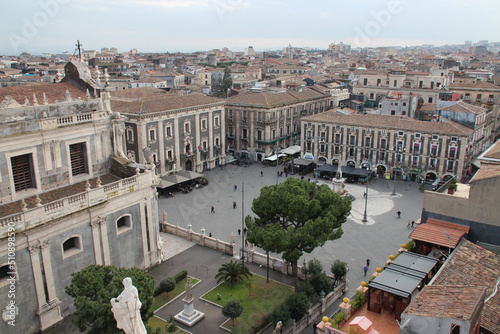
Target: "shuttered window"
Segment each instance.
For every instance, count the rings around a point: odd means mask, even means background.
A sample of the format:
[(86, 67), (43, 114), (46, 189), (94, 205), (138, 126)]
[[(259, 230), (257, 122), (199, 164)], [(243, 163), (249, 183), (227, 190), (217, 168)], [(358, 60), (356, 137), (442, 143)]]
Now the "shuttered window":
[(87, 168), (85, 143), (79, 143), (70, 145), (70, 155), (72, 175), (74, 176), (88, 173)]
[(20, 156), (12, 157), (11, 160), (12, 170), (15, 188), (16, 191), (24, 190), (36, 187), (33, 178), (32, 154), (26, 154)]

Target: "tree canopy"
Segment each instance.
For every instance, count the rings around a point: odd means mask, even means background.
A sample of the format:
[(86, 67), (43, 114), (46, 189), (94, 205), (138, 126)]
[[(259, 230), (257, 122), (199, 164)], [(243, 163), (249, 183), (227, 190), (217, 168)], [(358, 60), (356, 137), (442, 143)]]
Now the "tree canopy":
[(232, 285), (237, 283), (244, 278), (248, 278), (252, 275), (249, 270), (245, 265), (240, 262), (232, 261), (222, 264), (218, 271), (215, 277), (218, 283), (223, 282), (231, 286)]
[(233, 83), (231, 75), (231, 70), (229, 67), (225, 67), (224, 72), (224, 74), (221, 85), (221, 91), (220, 93), (222, 97), (226, 97), (229, 89), (232, 87), (232, 83)]
[(140, 268), (118, 268), (114, 266), (91, 265), (78, 272), (71, 274), (72, 278), (70, 285), (66, 287), (66, 293), (70, 296), (74, 298), (75, 312), (77, 319), (73, 321), (81, 332), (90, 327), (89, 334), (98, 333), (121, 333), (122, 331), (117, 329), (117, 325), (111, 310), (110, 300), (119, 296), (124, 289), (122, 281), (126, 277), (130, 277), (139, 294), (139, 298), (142, 304), (141, 309), (141, 314), (143, 321), (147, 320), (153, 301), (154, 278), (149, 274), (144, 273)]
[(222, 314), (226, 317), (231, 318), (232, 322), (234, 326), (234, 320), (240, 316), (243, 310), (242, 304), (237, 300), (233, 299), (228, 301), (227, 302), (222, 309)]
[(282, 253), (282, 258), (292, 264), (293, 277), (297, 278), (297, 262), (303, 254), (312, 252), (316, 247), (324, 245), (325, 241), (339, 239), (343, 232), (341, 226), (346, 220), (351, 208), (351, 200), (346, 197), (342, 198), (331, 190), (327, 185), (319, 186), (315, 183), (289, 177), (285, 182), (278, 185), (266, 186), (261, 189), (260, 196), (253, 200), (252, 209), (256, 217), (246, 216), (247, 236), (248, 241), (269, 252)]

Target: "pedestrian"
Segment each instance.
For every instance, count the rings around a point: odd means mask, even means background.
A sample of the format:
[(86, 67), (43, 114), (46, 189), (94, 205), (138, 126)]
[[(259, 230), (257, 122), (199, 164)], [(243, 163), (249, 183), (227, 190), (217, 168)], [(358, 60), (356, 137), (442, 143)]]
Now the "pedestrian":
[(398, 210), (397, 212), (397, 216), (399, 219), (401, 215), (401, 211)]
[(415, 221), (413, 220), (412, 219), (411, 226), (413, 229), (414, 227)]
[(210, 239), (212, 237), (212, 233), (210, 231), (209, 235)]
[(241, 229), (238, 229), (238, 235), (241, 235)]
[(288, 178), (288, 172), (285, 173), (286, 178)]
[(263, 171), (261, 171), (261, 177), (263, 177)]
[(237, 191), (237, 185), (235, 183), (234, 187), (234, 191)]
[(233, 201), (233, 209), (235, 209), (237, 205), (236, 206), (236, 201)]
[(366, 262), (366, 266), (369, 267), (370, 265), (370, 259), (367, 259)]
[(214, 206), (211, 206), (211, 213), (215, 213)]
[(318, 323), (316, 321), (313, 325), (313, 334), (317, 334), (317, 327)]
[(245, 239), (245, 246), (248, 246), (248, 242), (246, 238)]
[(364, 276), (366, 276), (367, 275), (368, 267), (369, 266), (365, 266), (364, 269)]
[(367, 195), (365, 191), (363, 197), (366, 198), (366, 194)]
[(411, 227), (411, 223), (409, 219), (407, 225), (407, 228), (410, 228)]
[(243, 230), (244, 235), (246, 235), (247, 229), (245, 226)]

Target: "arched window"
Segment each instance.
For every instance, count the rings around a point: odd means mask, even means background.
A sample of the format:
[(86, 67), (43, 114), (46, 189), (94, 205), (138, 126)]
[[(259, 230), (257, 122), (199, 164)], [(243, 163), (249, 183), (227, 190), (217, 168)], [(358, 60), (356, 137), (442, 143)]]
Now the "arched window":
[(81, 238), (80, 236), (72, 236), (64, 241), (61, 246), (62, 248), (63, 259), (67, 258), (82, 251), (83, 249), (82, 245)]
[(125, 216), (121, 216), (116, 222), (116, 228), (117, 234), (120, 234), (129, 230), (132, 229), (132, 220), (130, 215), (123, 215)]

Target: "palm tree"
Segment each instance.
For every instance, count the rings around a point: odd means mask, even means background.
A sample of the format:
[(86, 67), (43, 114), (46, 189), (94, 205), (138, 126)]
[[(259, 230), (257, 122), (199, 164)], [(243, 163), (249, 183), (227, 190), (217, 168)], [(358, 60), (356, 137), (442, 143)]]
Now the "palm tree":
[(215, 277), (218, 283), (222, 282), (226, 283), (230, 286), (237, 283), (244, 278), (248, 278), (252, 275), (247, 267), (240, 262), (235, 262), (231, 260), (230, 262), (224, 264), (220, 267), (216, 276)]

